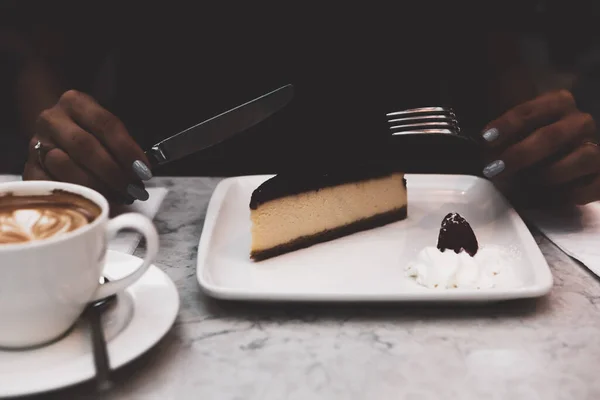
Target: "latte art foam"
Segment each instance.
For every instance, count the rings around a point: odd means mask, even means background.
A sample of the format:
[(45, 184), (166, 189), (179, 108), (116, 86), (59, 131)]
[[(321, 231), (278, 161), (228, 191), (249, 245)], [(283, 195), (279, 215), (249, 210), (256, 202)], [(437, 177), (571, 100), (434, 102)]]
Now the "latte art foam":
[(96, 204), (80, 196), (70, 193), (58, 191), (50, 195), (36, 196), (20, 196), (10, 195), (0, 196), (0, 244), (10, 244), (41, 240), (62, 235), (87, 225), (100, 215), (101, 210)]
[(13, 243), (44, 239), (70, 232), (83, 226), (89, 223), (87, 219), (83, 214), (73, 210), (57, 209), (32, 209), (16, 210), (9, 214), (0, 214), (0, 243)]

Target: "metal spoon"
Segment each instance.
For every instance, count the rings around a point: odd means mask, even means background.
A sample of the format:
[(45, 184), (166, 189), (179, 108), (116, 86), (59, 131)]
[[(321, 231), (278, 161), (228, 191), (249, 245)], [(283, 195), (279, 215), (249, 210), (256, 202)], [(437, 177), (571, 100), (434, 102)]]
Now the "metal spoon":
[[(108, 352), (101, 319), (103, 313), (116, 299), (116, 294), (89, 304), (86, 309), (85, 313), (87, 315), (90, 326), (94, 359), (96, 374), (96, 385), (98, 389), (102, 391), (110, 389), (112, 386), (109, 376), (110, 372), (110, 366)], [(103, 283), (110, 281), (105, 277), (101, 277), (100, 281)]]

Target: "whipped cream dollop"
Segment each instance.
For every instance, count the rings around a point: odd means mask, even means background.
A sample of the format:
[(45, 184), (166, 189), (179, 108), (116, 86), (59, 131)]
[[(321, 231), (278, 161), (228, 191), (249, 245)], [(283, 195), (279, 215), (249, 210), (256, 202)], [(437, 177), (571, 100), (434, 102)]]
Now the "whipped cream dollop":
[(507, 267), (509, 256), (502, 248), (486, 247), (481, 247), (473, 257), (464, 251), (458, 253), (448, 249), (442, 252), (434, 245), (421, 250), (416, 259), (407, 265), (406, 270), (407, 275), (416, 279), (417, 283), (428, 288), (437, 289), (465, 288), (472, 289), (485, 289), (508, 285), (514, 282), (515, 278), (511, 269)]

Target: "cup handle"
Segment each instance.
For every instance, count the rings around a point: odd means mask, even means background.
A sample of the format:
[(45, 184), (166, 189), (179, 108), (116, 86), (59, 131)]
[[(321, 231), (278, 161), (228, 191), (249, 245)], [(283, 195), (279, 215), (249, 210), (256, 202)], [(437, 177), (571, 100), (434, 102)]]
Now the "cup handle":
[(122, 291), (139, 279), (147, 270), (158, 253), (159, 245), (158, 233), (151, 220), (141, 214), (133, 213), (127, 213), (116, 217), (108, 221), (106, 231), (106, 238), (107, 242), (114, 238), (120, 230), (128, 228), (136, 230), (144, 236), (146, 241), (146, 253), (143, 262), (135, 271), (120, 279), (111, 281), (100, 285), (90, 302), (94, 302)]

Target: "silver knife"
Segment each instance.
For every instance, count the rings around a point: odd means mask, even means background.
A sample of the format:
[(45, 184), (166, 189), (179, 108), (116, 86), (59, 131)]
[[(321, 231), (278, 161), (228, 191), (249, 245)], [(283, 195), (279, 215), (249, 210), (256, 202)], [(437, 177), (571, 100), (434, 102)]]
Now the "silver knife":
[(294, 91), (293, 85), (289, 84), (275, 90), (184, 130), (154, 145), (146, 153), (153, 167), (171, 162), (215, 145), (255, 125), (264, 120), (287, 105), (293, 97)]

